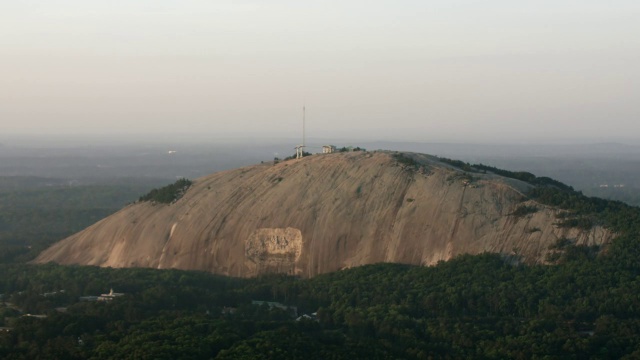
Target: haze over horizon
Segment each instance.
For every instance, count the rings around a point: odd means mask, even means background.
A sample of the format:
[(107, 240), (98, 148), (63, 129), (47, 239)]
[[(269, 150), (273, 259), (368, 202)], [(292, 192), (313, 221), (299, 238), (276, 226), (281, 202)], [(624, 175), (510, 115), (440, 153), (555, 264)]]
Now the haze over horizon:
[(307, 105), (307, 133), (317, 138), (420, 141), (491, 142), (583, 140), (587, 142), (638, 142), (640, 131), (640, 23), (640, 3), (629, 1), (541, 1), (530, 3), (492, 0), (480, 3), (465, 1), (297, 1), (179, 1), (171, 0), (127, 2), (66, 0), (53, 2), (37, 1), (4, 2), (0, 7), (0, 103), (1, 135), (99, 135), (104, 136), (173, 134), (224, 137), (299, 137), (302, 104)]

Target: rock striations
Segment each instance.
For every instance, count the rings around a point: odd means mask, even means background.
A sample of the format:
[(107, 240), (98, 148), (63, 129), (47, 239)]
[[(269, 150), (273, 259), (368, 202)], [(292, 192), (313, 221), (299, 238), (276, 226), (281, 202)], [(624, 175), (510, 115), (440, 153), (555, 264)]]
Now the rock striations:
[[(611, 240), (611, 234), (598, 226), (588, 231), (556, 226), (558, 210), (527, 200), (523, 193), (532, 185), (491, 174), (467, 174), (428, 155), (404, 153), (400, 155), (404, 162), (398, 160), (397, 153), (377, 151), (313, 155), (297, 160), (257, 165), (217, 173), (197, 179), (181, 199), (170, 205), (138, 202), (45, 250), (35, 261), (41, 263), (81, 264), (109, 267), (142, 267), (202, 270), (231, 276), (248, 277), (270, 272), (293, 274), (306, 277), (370, 263), (387, 262), (428, 265), (466, 253), (495, 252), (518, 256), (529, 262), (543, 262), (551, 246), (564, 236), (580, 244), (602, 244)], [(530, 209), (523, 215), (513, 215), (523, 205)]]

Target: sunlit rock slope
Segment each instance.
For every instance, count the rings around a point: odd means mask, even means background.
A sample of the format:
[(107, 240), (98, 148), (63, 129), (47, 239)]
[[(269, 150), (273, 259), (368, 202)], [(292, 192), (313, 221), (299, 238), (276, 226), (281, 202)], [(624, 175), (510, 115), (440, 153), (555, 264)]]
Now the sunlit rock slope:
[[(600, 244), (610, 241), (611, 234), (599, 227), (586, 231), (555, 226), (557, 210), (527, 200), (523, 194), (532, 185), (492, 174), (467, 174), (430, 156), (421, 154), (401, 154), (405, 162), (398, 162), (398, 153), (377, 151), (313, 155), (297, 160), (257, 165), (217, 173), (197, 179), (182, 198), (170, 205), (139, 202), (54, 245), (42, 253), (35, 261), (115, 267), (139, 267), (193, 269), (234, 276), (249, 277), (268, 272), (288, 273), (305, 277), (370, 263), (389, 262), (428, 265), (465, 253), (495, 252), (519, 256), (527, 262), (543, 262), (550, 246), (563, 236), (580, 244)], [(519, 217), (511, 214), (523, 205), (534, 206), (538, 210)], [(411, 166), (415, 160), (420, 166)]]

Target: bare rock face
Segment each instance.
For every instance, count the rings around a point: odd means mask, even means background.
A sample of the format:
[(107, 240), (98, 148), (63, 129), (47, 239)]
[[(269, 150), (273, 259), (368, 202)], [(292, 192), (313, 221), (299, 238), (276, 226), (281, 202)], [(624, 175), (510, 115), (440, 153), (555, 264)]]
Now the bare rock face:
[[(531, 263), (543, 262), (551, 245), (561, 238), (568, 238), (577, 244), (598, 245), (611, 241), (612, 234), (599, 226), (587, 231), (556, 226), (558, 210), (527, 200), (523, 193), (530, 188), (529, 184), (491, 174), (466, 174), (427, 155), (407, 154), (421, 165), (417, 167), (400, 164), (390, 152), (357, 152), (319, 155), (273, 164), (263, 164), (217, 173), (198, 179), (180, 200), (170, 205), (136, 203), (45, 250), (35, 261), (119, 267), (173, 268), (208, 271), (226, 275), (246, 277), (275, 272), (306, 277), (370, 263), (393, 262), (421, 265), (431, 265), (464, 253), (494, 252), (516, 255)], [(525, 205), (536, 209), (522, 216), (511, 215), (516, 209)]]

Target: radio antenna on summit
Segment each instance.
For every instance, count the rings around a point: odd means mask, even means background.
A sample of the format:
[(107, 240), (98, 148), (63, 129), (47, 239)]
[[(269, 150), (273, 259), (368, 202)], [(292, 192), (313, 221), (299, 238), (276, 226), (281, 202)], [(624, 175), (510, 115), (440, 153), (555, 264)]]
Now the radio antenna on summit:
[(297, 146), (296, 147), (296, 158), (299, 159), (303, 157), (304, 156), (305, 140), (305, 124), (306, 118), (305, 120), (306, 114), (306, 110), (304, 105), (303, 104), (302, 129), (302, 144)]

